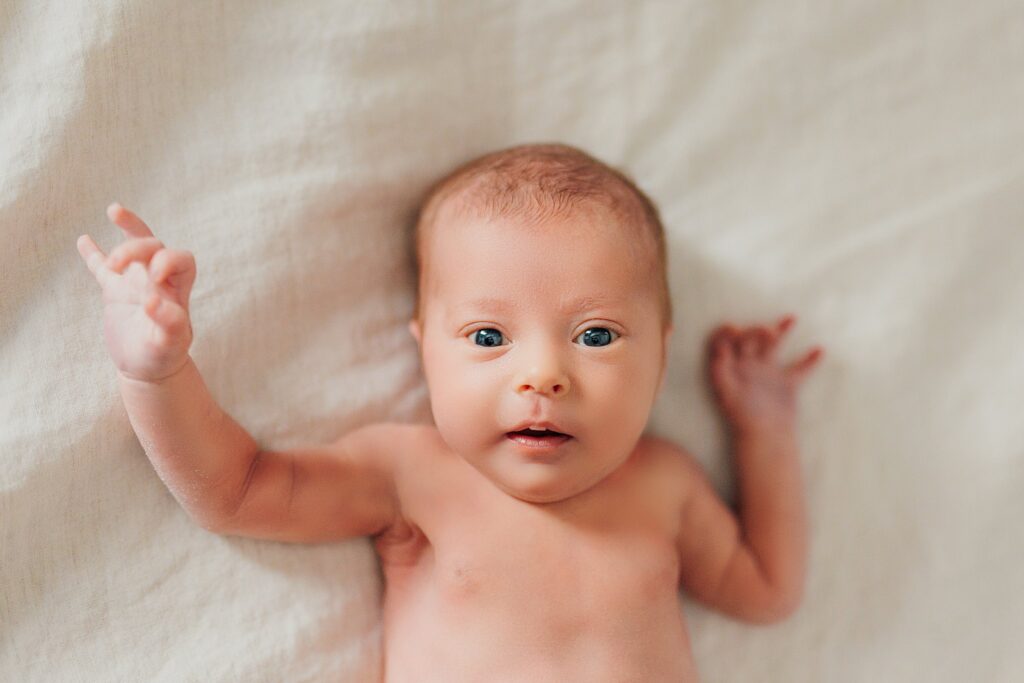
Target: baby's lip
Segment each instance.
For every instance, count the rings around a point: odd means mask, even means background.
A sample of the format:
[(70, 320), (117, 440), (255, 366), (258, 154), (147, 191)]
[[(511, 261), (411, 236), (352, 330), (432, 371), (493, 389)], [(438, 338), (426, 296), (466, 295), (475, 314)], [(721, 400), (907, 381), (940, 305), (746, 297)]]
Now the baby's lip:
[(549, 431), (558, 433), (567, 436), (571, 437), (573, 436), (553, 422), (543, 420), (539, 421), (535, 420), (526, 420), (507, 432), (508, 433), (518, 432), (526, 430)]

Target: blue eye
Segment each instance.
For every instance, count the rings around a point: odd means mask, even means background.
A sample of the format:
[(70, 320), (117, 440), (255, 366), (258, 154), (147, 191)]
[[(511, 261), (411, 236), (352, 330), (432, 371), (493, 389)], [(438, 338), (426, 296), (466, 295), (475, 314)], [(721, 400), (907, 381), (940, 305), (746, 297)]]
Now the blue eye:
[[(586, 330), (576, 338), (583, 338), (585, 346), (593, 347), (603, 347), (612, 343), (619, 335), (606, 327), (593, 327)], [(474, 332), (472, 336), (475, 345), (483, 347), (494, 347), (501, 346), (504, 338), (501, 332), (493, 328), (483, 328)]]
[(475, 342), (481, 342), (476, 345), (487, 347), (501, 346), (502, 333), (492, 328), (485, 328), (476, 331), (473, 336)]
[(613, 341), (612, 336), (618, 334), (606, 328), (602, 327), (593, 327), (586, 330), (576, 338), (584, 338), (584, 346), (599, 347), (606, 346)]

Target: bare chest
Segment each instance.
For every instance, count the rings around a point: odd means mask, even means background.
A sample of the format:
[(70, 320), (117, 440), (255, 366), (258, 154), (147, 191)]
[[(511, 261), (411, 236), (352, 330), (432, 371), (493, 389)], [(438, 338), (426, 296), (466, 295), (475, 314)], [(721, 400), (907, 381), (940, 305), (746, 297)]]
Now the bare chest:
[(596, 624), (601, 616), (614, 612), (623, 615), (644, 608), (649, 602), (672, 597), (677, 589), (678, 565), (671, 538), (652, 524), (637, 520), (596, 528), (523, 510), (520, 515), (487, 515), (478, 510), (436, 534), (412, 566), (394, 566), (391, 579), (410, 582), (410, 589), (430, 592), (438, 607), (452, 613), (469, 610), (501, 612), (514, 606), (521, 616), (541, 619), (551, 628), (561, 626), (568, 634)]
[(682, 674), (690, 665), (688, 636), (678, 603), (678, 563), (673, 533), (678, 511), (671, 496), (635, 495), (644, 488), (639, 481), (623, 482), (592, 495), (584, 505), (559, 510), (526, 503), (485, 487), (450, 493), (443, 504), (423, 511), (402, 542), (377, 542), (385, 577), (385, 646), (388, 680), (406, 680), (399, 672), (423, 681), (423, 671), (435, 671), (438, 680), (607, 680), (654, 680), (671, 671), (670, 680), (687, 680)]

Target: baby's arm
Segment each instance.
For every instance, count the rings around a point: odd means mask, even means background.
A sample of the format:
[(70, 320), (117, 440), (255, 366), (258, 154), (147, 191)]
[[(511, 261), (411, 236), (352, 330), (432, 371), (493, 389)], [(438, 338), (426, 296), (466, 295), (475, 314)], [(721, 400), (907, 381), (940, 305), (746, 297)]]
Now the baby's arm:
[(166, 249), (138, 216), (115, 204), (108, 209), (108, 216), (128, 237), (106, 257), (87, 234), (79, 238), (78, 250), (104, 291), (104, 331), (108, 348), (118, 370), (120, 391), (131, 423), (145, 451), (163, 482), (194, 521), (211, 531), (295, 541), (329, 540), (374, 532), (388, 525), (397, 508), (386, 460), (373, 445), (382, 443), (384, 426), (372, 426), (353, 431), (333, 445), (290, 452), (266, 451), (214, 401), (187, 351), (192, 338), (187, 301), (196, 272), (191, 253)]
[(769, 623), (789, 616), (799, 604), (805, 581), (807, 546), (807, 525), (796, 431), (796, 389), (822, 356), (820, 346), (789, 366), (781, 367), (774, 358), (780, 336), (794, 323), (791, 317), (783, 319), (775, 329), (759, 326), (743, 331), (724, 325), (710, 338), (710, 379), (732, 435), (739, 490), (739, 519), (718, 497), (695, 461), (685, 458), (690, 486), (678, 542), (681, 584), (698, 599), (730, 615), (756, 623)]

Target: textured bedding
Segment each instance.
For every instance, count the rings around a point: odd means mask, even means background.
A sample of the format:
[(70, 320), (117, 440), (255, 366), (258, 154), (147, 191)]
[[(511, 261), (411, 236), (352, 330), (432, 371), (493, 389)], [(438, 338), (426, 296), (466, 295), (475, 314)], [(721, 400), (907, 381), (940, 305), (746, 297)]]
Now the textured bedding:
[(796, 312), (789, 352), (821, 343), (827, 356), (802, 391), (801, 443), (812, 535), (806, 601), (791, 620), (761, 628), (733, 621), (681, 596), (703, 681), (1018, 681), (1024, 679), (1024, 418), (1024, 116), (1024, 12), (1018, 2), (644, 2), (447, 3), (105, 1), (56, 3), (4, 0), (0, 10), (0, 681), (374, 681), (381, 675), (381, 577), (368, 540), (300, 546), (214, 535), (193, 524), (156, 475), (131, 429), (103, 341), (101, 293), (75, 250), (76, 237), (88, 231), (106, 251), (122, 239), (103, 212), (115, 200), (138, 212), (169, 247), (192, 250), (199, 270), (192, 297), (193, 357), (217, 401), (268, 448), (322, 443), (373, 420), (430, 421), (429, 405), (407, 321), (414, 301), (405, 237), (419, 198), (432, 180), (469, 157), (512, 144), (553, 140), (576, 145), (632, 175), (660, 206), (667, 230), (675, 325), (669, 375), (647, 430), (679, 441), (699, 458), (725, 499), (736, 500), (728, 443), (703, 375), (704, 339), (719, 322), (753, 323)]

